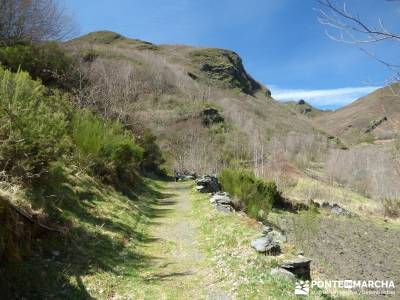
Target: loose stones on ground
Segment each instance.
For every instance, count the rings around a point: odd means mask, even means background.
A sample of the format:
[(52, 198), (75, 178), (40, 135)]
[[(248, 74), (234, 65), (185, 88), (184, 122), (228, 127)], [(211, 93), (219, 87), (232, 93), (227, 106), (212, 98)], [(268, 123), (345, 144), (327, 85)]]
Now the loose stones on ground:
[(327, 202), (323, 202), (321, 206), (323, 208), (330, 210), (331, 213), (348, 217), (353, 217), (354, 215), (354, 214), (347, 210), (335, 203), (333, 204), (332, 205)]

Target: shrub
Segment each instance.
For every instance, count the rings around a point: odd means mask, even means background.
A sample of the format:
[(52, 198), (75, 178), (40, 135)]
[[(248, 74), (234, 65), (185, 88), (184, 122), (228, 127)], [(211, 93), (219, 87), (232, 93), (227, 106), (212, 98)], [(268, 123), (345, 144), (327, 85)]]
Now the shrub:
[(67, 116), (69, 106), (65, 98), (57, 93), (51, 96), (45, 96), (46, 90), (40, 83), (32, 80), (26, 72), (21, 72), (14, 74), (9, 71), (0, 68), (0, 138), (2, 142), (0, 149), (0, 168), (12, 176), (21, 178), (25, 181), (29, 181), (40, 176), (45, 173), (50, 162), (55, 160), (67, 151)]
[(142, 170), (146, 172), (152, 172), (161, 175), (160, 165), (162, 165), (165, 161), (165, 160), (159, 147), (156, 142), (156, 138), (149, 130), (145, 130), (142, 135), (139, 136), (137, 140), (138, 144), (142, 147), (144, 151), (143, 154), (143, 158), (140, 165)]
[(120, 123), (102, 119), (91, 112), (86, 110), (75, 112), (72, 123), (72, 132), (73, 140), (76, 146), (79, 161), (85, 165), (89, 166), (94, 173), (107, 180), (113, 182), (126, 179), (132, 179), (132, 174), (137, 168), (143, 157), (143, 149), (135, 143), (134, 139), (131, 133), (123, 129)]
[(20, 44), (4, 47), (0, 47), (0, 63), (5, 67), (9, 68), (12, 72), (16, 72), (20, 69), (29, 72), (33, 79), (40, 79), (44, 85), (47, 85), (64, 89), (65, 90), (69, 90), (77, 86), (78, 78), (74, 70), (74, 59), (70, 56), (56, 43), (52, 42), (53, 43), (35, 44)]
[(280, 194), (275, 183), (271, 181), (263, 180), (254, 176), (254, 174), (249, 171), (240, 169), (238, 170), (226, 168), (219, 174), (219, 180), (223, 189), (228, 192), (238, 200), (238, 206), (244, 209), (249, 216), (259, 219), (262, 219), (266, 217), (271, 209), (274, 203), (280, 200)]
[(400, 198), (386, 198), (383, 200), (384, 214), (386, 217), (395, 218), (399, 218), (400, 216)]

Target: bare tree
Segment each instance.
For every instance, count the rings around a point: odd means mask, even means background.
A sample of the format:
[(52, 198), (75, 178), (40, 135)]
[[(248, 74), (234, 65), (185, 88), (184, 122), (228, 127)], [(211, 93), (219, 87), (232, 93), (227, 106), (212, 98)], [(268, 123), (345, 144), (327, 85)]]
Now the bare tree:
[(54, 0), (0, 0), (0, 43), (4, 44), (8, 44), (20, 41), (35, 42), (50, 40), (62, 40), (71, 36), (75, 32), (75, 27), (72, 19), (60, 5), (58, 1)]
[[(400, 46), (400, 34), (388, 28), (382, 18), (378, 17), (376, 20), (374, 25), (371, 25), (369, 21), (363, 19), (355, 12), (351, 12), (348, 8), (347, 2), (344, 0), (339, 2), (330, 0), (318, 0), (319, 7), (315, 9), (318, 13), (318, 19), (320, 23), (328, 27), (330, 30), (325, 30), (328, 37), (335, 41), (356, 45), (362, 51), (371, 57), (383, 64), (393, 72), (393, 77), (391, 81), (400, 81), (400, 63), (386, 60), (376, 53), (366, 48), (366, 45), (380, 43), (384, 42), (393, 43)], [(386, 2), (400, 2), (397, 0), (386, 0)]]

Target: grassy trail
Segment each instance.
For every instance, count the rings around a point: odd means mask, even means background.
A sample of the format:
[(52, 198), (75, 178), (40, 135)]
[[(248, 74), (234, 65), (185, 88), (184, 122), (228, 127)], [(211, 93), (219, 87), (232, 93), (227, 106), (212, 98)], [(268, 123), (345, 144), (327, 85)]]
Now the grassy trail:
[(140, 248), (143, 254), (153, 259), (147, 270), (143, 270), (138, 298), (151, 299), (226, 299), (227, 295), (221, 290), (211, 287), (215, 281), (215, 275), (209, 265), (205, 253), (199, 248), (198, 239), (199, 221), (193, 214), (192, 208), (193, 198), (191, 194), (191, 183), (165, 183), (162, 191), (172, 196), (171, 197), (159, 200), (153, 207), (160, 214), (149, 225), (149, 237), (151, 241)]
[[(165, 182), (149, 180), (143, 185), (148, 188), (134, 198), (130, 198), (87, 178), (75, 178), (78, 189), (69, 191), (76, 201), (62, 211), (74, 226), (69, 231), (68, 236), (61, 239), (56, 235), (43, 241), (43, 248), (52, 250), (31, 257), (29, 261), (0, 266), (0, 279), (0, 290), (7, 292), (5, 299), (80, 299), (84, 300), (101, 299), (113, 300), (160, 299), (296, 299), (293, 283), (283, 278), (271, 277), (270, 272), (280, 258), (256, 254), (250, 246), (250, 241), (260, 235), (260, 224), (240, 213), (223, 214), (217, 211), (209, 202), (209, 195), (194, 192), (193, 182)], [(315, 292), (309, 299), (322, 299), (320, 292)], [(284, 252), (293, 252), (292, 246), (288, 245)], [(80, 200), (79, 196), (84, 192), (85, 200)], [(86, 190), (81, 189), (85, 182)]]

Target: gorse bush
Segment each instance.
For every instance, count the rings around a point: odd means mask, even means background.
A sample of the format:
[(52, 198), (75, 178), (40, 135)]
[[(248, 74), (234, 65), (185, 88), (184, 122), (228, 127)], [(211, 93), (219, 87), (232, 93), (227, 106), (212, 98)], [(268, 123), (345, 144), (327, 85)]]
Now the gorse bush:
[(95, 174), (100, 176), (109, 181), (116, 181), (112, 174), (117, 175), (118, 179), (127, 179), (128, 174), (138, 167), (143, 157), (143, 149), (135, 143), (132, 135), (127, 131), (123, 129), (121, 124), (109, 120), (105, 120), (95, 115), (86, 109), (74, 114), (72, 125), (72, 132), (73, 140), (77, 148), (79, 161), (90, 167)]
[(60, 88), (64, 90), (70, 90), (78, 85), (78, 77), (75, 66), (76, 62), (74, 58), (70, 56), (56, 43), (44, 43), (42, 44), (18, 44), (0, 47), (0, 64), (14, 72), (16, 72), (20, 69), (29, 73), (33, 79), (40, 79), (44, 85)]
[(49, 173), (52, 163), (59, 162), (63, 165), (73, 162), (109, 183), (118, 184), (123, 181), (127, 184), (133, 183), (142, 164), (146, 166), (152, 163), (154, 168), (162, 162), (159, 148), (154, 146), (155, 142), (150, 133), (142, 139), (145, 150), (136, 142), (132, 133), (123, 127), (121, 123), (110, 120), (106, 120), (85, 109), (74, 108), (67, 97), (55, 91), (50, 91), (38, 82), (31, 79), (27, 72), (13, 73), (0, 67), (0, 137), (2, 142), (0, 146), (0, 169), (12, 177), (26, 183), (33, 183), (33, 179), (40, 178)]
[(156, 141), (156, 136), (152, 134), (149, 130), (146, 130), (138, 137), (137, 142), (143, 149), (143, 158), (140, 164), (141, 169), (146, 172), (150, 172), (154, 173), (158, 175), (164, 175), (162, 170), (160, 170), (160, 166), (165, 162), (163, 155)]
[(219, 176), (219, 180), (224, 191), (228, 192), (238, 201), (237, 205), (244, 209), (249, 216), (259, 219), (265, 218), (268, 214), (275, 202), (279, 201), (281, 196), (275, 183), (271, 181), (268, 181), (255, 177), (253, 173), (247, 170), (225, 168), (227, 169), (222, 170)]
[(25, 72), (14, 73), (0, 68), (0, 136), (2, 143), (0, 147), (0, 168), (11, 176), (20, 177), (27, 181), (40, 176), (46, 171), (49, 163), (63, 155), (68, 149), (66, 136), (68, 125), (67, 115), (69, 107), (65, 98), (58, 94), (51, 96), (45, 96), (46, 89), (39, 83), (30, 79), (29, 75)]

